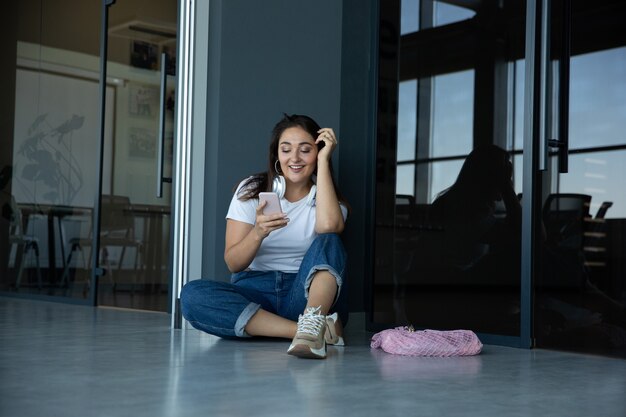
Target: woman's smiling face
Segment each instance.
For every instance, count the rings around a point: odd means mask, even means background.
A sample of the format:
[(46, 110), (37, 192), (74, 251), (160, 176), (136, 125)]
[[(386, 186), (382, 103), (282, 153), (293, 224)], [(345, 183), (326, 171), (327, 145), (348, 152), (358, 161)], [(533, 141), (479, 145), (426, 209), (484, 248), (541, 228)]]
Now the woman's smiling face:
[(281, 171), (287, 183), (302, 184), (307, 184), (317, 167), (317, 159), (318, 149), (314, 138), (306, 131), (300, 127), (295, 126), (287, 129), (281, 134), (278, 145), (278, 155)]

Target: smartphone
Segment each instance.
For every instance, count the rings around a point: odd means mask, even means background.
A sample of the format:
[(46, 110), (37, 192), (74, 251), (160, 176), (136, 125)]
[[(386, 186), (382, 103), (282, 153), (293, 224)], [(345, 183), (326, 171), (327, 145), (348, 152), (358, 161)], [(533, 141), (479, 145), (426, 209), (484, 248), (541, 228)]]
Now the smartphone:
[(261, 202), (266, 201), (267, 203), (263, 210), (263, 214), (267, 215), (272, 214), (281, 213), (282, 210), (279, 199), (277, 194), (273, 192), (259, 192), (259, 201)]

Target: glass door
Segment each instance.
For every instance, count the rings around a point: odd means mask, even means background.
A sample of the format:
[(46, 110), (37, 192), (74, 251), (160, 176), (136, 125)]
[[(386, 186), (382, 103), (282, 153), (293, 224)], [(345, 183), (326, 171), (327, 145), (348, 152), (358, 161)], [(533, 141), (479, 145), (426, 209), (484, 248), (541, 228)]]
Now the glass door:
[(466, 2), (422, 0), (380, 1), (378, 136), (377, 147), (375, 248), (374, 280), (370, 293), (372, 309), (370, 320), (375, 329), (410, 324), (417, 328), (454, 329), (473, 329), (486, 342), (523, 345), (521, 324), (521, 227), (523, 176), (523, 129), (525, 1), (489, 2)]
[[(0, 290), (3, 294), (132, 308), (165, 311), (169, 310), (168, 281), (170, 213), (174, 99), (176, 60), (177, 0), (141, 1), (94, 1), (70, 0), (62, 2), (29, 0), (10, 3), (2, 14), (5, 57), (2, 77), (6, 84), (1, 127), (3, 140), (0, 156)], [(102, 9), (104, 3), (113, 4), (109, 9), (107, 75), (104, 91), (105, 105), (101, 123), (100, 52)], [(94, 236), (100, 238), (96, 274), (101, 273), (95, 286), (92, 280)], [(101, 124), (105, 133), (100, 156)], [(101, 228), (96, 235), (93, 227), (99, 224)]]
[(592, 2), (572, 1), (552, 2), (550, 12), (549, 78), (546, 133), (540, 154), (540, 170), (537, 212), (542, 221), (543, 232), (537, 236), (536, 257), (539, 261), (535, 285), (534, 332), (537, 346), (580, 351), (626, 357), (626, 265), (624, 241), (626, 230), (626, 194), (623, 183), (626, 176), (626, 64), (626, 5), (623, 1), (600, 0)]
[(171, 185), (174, 126), (174, 112), (178, 0), (162, 0), (148, 4), (140, 0), (115, 1), (108, 7), (107, 50), (106, 72), (109, 78), (124, 80), (117, 86), (113, 104), (106, 108), (111, 110), (114, 123), (107, 127), (113, 144), (113, 152), (105, 171), (109, 171), (110, 184), (103, 188), (101, 199), (99, 244), (100, 254), (99, 268), (103, 273), (98, 279), (97, 304), (110, 306), (161, 311), (168, 311), (170, 305), (168, 272), (170, 251)]
[[(2, 137), (0, 159), (0, 291), (8, 295), (63, 300), (80, 303), (90, 303), (94, 289), (89, 280), (91, 273), (89, 264), (79, 257), (68, 260), (73, 247), (89, 246), (96, 187), (99, 180), (97, 144), (99, 125), (98, 88), (98, 44), (99, 10), (97, 3), (76, 0), (59, 3), (40, 0), (29, 0), (9, 3), (2, 13), (4, 55), (2, 69), (3, 88)], [(104, 140), (104, 159), (110, 166), (103, 174), (104, 191), (111, 192), (111, 163), (115, 147), (109, 133)], [(107, 103), (114, 103), (117, 81), (111, 79), (106, 88)], [(109, 111), (104, 123), (108, 126), (114, 125), (113, 111)], [(73, 265), (80, 265), (81, 274), (73, 274)]]
[(626, 173), (626, 100), (626, 38), (623, 23), (626, 19), (626, 3), (616, 0), (592, 2), (557, 0), (490, 2), (404, 0), (380, 2), (378, 121), (374, 275), (370, 291), (370, 325), (373, 329), (412, 324), (416, 328), (454, 329), (465, 328), (476, 331), (484, 342), (526, 347), (535, 346), (626, 357), (626, 276), (624, 246), (626, 194), (622, 183)]

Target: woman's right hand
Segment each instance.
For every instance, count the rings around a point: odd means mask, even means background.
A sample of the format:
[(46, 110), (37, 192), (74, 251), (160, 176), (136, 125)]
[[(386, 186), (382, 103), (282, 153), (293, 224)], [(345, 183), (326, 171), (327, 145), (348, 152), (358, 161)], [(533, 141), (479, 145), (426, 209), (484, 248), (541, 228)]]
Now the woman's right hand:
[(228, 267), (231, 272), (239, 272), (247, 269), (255, 257), (263, 240), (273, 231), (285, 227), (289, 220), (284, 213), (280, 213), (265, 215), (263, 213), (263, 209), (267, 203), (263, 201), (256, 209), (256, 214), (255, 225), (248, 223), (227, 218), (224, 259)]
[(272, 231), (280, 229), (284, 227), (288, 224), (289, 220), (286, 213), (278, 213), (265, 215), (263, 213), (263, 209), (267, 203), (266, 201), (262, 201), (256, 208), (256, 219), (254, 229), (259, 238), (262, 239), (266, 238)]

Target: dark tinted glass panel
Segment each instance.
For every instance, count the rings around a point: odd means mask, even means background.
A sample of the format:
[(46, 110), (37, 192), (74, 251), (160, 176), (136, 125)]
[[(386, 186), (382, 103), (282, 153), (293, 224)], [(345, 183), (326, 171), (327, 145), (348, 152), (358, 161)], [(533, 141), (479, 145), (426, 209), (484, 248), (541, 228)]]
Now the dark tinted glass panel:
[[(548, 170), (542, 174), (543, 196), (542, 218), (545, 231), (541, 245), (541, 273), (537, 281), (535, 334), (538, 346), (614, 355), (626, 357), (626, 266), (624, 242), (626, 230), (626, 195), (624, 188), (626, 157), (626, 80), (626, 38), (624, 28), (626, 5), (619, 1), (574, 2), (572, 6), (572, 31), (569, 118), (569, 165), (567, 173), (559, 172), (562, 163), (555, 153), (550, 159)], [(558, 19), (555, 28), (560, 26)]]
[(517, 106), (523, 99), (523, 71), (515, 70), (523, 65), (525, 2), (481, 2), (474, 8), (463, 8), (440, 2), (422, 0), (419, 5), (419, 30), (400, 30), (400, 22), (407, 22), (405, 3), (381, 1), (381, 20), (376, 204), (375, 273), (372, 291), (372, 322), (381, 326), (412, 324), (418, 328), (465, 328), (496, 335), (520, 336), (520, 254), (521, 206), (519, 199), (523, 154), (519, 145), (515, 151), (515, 133), (521, 130)]

